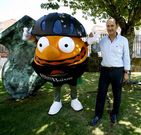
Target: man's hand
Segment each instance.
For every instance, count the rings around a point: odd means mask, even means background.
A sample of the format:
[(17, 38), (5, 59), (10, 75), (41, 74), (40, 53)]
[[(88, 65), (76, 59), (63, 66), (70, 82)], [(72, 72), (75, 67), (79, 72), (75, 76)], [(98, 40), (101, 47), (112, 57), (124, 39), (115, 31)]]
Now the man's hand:
[(129, 74), (125, 72), (124, 75), (124, 81), (127, 81), (129, 78)]
[(94, 36), (92, 32), (89, 34), (89, 37), (93, 37)]

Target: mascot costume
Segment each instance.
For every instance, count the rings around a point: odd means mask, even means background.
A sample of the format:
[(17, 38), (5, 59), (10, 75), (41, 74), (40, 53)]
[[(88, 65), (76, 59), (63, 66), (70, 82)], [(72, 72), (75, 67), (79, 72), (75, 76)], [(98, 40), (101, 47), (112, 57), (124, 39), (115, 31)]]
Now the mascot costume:
[(29, 28), (24, 28), (23, 36), (23, 40), (29, 40), (34, 41), (37, 45), (35, 52), (34, 59), (35, 60), (31, 63), (36, 73), (43, 78), (52, 83), (55, 91), (55, 97), (54, 101), (49, 110), (48, 114), (53, 115), (58, 113), (62, 107), (61, 96), (60, 98), (61, 89), (62, 85), (66, 83), (69, 84), (71, 91), (71, 106), (75, 111), (79, 111), (83, 109), (83, 107), (80, 101), (78, 100), (77, 95), (77, 81), (85, 71), (87, 66), (87, 56), (88, 54), (87, 43), (82, 40), (83, 37), (86, 37), (86, 33), (84, 28), (82, 24), (76, 19), (70, 15), (65, 13), (51, 13), (47, 15), (45, 15), (35, 22), (35, 24), (33, 28), (29, 30), (27, 29)]

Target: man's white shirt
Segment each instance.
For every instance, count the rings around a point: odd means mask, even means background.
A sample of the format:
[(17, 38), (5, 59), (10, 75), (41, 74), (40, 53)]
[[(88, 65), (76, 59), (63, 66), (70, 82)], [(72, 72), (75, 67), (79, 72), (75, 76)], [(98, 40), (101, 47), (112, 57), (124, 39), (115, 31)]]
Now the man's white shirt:
[[(96, 45), (95, 50), (95, 51), (99, 52), (99, 51), (101, 52), (102, 60), (101, 65), (107, 67), (124, 67), (124, 70), (130, 70), (130, 62), (129, 47), (127, 38), (124, 37), (120, 35), (117, 35), (115, 39), (111, 42), (110, 38), (107, 36), (104, 37), (100, 40), (99, 44)], [(97, 38), (96, 40), (95, 37), (89, 37), (87, 40), (88, 44), (93, 44), (91, 43), (97, 42)]]

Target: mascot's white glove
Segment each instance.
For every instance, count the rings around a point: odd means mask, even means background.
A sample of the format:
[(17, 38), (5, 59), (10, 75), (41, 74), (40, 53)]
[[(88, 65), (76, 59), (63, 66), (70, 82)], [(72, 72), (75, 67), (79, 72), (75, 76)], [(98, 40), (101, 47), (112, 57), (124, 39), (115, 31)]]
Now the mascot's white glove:
[(31, 34), (32, 28), (28, 29), (29, 28), (25, 27), (23, 29), (22, 41), (23, 39), (25, 41), (30, 39), (31, 38)]

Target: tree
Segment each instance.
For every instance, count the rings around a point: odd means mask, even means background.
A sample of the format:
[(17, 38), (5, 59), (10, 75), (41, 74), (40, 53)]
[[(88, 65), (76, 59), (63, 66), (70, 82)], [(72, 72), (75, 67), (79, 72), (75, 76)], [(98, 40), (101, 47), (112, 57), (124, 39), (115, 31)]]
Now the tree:
[(116, 19), (116, 20), (121, 28), (121, 35), (122, 35), (128, 38), (129, 42), (130, 52), (132, 58), (133, 50), (133, 43), (135, 35), (135, 30), (134, 32), (135, 27), (137, 27), (141, 25), (141, 0), (48, 0), (47, 3), (43, 3), (41, 4), (41, 8), (46, 9), (52, 8), (53, 9), (58, 9), (62, 3), (64, 7), (65, 6), (66, 6), (72, 9), (73, 9), (73, 14), (75, 14), (76, 13), (78, 9), (82, 11), (85, 16), (85, 17), (89, 16), (93, 17), (93, 21), (97, 16), (100, 19), (104, 18), (105, 19), (109, 17), (110, 16)]

